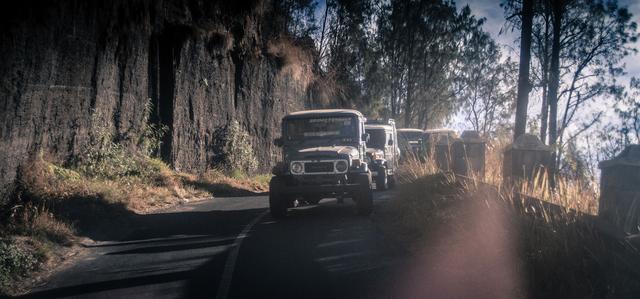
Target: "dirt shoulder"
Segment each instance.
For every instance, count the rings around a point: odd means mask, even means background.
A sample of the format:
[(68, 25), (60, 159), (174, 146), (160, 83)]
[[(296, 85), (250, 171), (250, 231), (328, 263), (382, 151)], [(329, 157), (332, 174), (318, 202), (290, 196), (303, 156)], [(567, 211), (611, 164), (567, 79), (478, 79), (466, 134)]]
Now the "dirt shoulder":
[(219, 172), (210, 172), (200, 175), (174, 172), (158, 160), (148, 160), (135, 175), (126, 175), (114, 177), (100, 176), (91, 176), (72, 168), (66, 168), (39, 158), (20, 177), (20, 188), (9, 206), (2, 209), (5, 219), (0, 225), (0, 294), (12, 296), (22, 294), (44, 281), (53, 274), (71, 265), (86, 255), (86, 249), (81, 245), (108, 240), (118, 240), (127, 235), (141, 216), (156, 213), (188, 203), (210, 199), (219, 196), (262, 194), (268, 190), (268, 176), (244, 177), (231, 177)]

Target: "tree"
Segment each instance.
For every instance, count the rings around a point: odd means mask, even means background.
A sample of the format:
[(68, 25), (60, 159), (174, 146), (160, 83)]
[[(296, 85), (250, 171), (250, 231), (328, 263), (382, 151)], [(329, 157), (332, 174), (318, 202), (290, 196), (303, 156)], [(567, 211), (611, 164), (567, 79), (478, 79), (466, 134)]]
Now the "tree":
[(467, 6), (458, 11), (454, 4), (449, 2), (419, 0), (421, 1), (390, 1), (382, 7), (378, 20), (379, 42), (381, 51), (380, 64), (389, 83), (384, 96), (386, 105), (392, 117), (403, 117), (403, 126), (425, 128), (439, 125), (447, 117), (460, 108), (462, 87), (461, 80), (461, 69), (467, 61), (463, 59), (471, 39), (480, 32), (483, 21), (475, 18)]
[[(619, 99), (623, 89), (617, 85), (615, 78), (623, 73), (620, 65), (622, 58), (636, 50), (628, 48), (628, 43), (637, 40), (636, 26), (626, 8), (619, 7), (615, 1), (602, 1), (584, 0), (567, 2), (561, 7), (556, 8), (555, 14), (559, 14), (563, 10), (561, 20), (554, 20), (554, 41), (558, 35), (559, 77), (551, 76), (549, 84), (550, 122), (550, 144), (555, 145), (555, 139), (557, 135), (557, 145), (553, 147), (556, 155), (554, 162), (556, 168), (562, 161), (562, 153), (567, 142), (574, 139), (594, 125), (602, 115), (601, 111), (593, 115), (568, 134), (567, 128), (575, 122), (579, 110), (590, 102), (608, 95), (615, 99)], [(561, 87), (557, 95), (550, 92), (556, 84)], [(561, 115), (556, 109), (562, 104)], [(551, 126), (558, 120), (557, 129)], [(554, 71), (552, 55), (552, 76)]]
[[(533, 53), (539, 67), (537, 75), (532, 78), (537, 81), (532, 86), (541, 89), (542, 99), (540, 135), (544, 142), (548, 130), (549, 142), (553, 150), (552, 174), (557, 169), (564, 167), (562, 156), (567, 145), (589, 130), (600, 121), (602, 113), (586, 114), (581, 110), (597, 100), (619, 99), (624, 89), (617, 84), (615, 79), (622, 74), (621, 59), (635, 50), (627, 45), (637, 39), (636, 26), (626, 8), (618, 6), (617, 0), (539, 0), (534, 11)], [(513, 11), (513, 1), (507, 1), (505, 7), (507, 14)], [(516, 27), (521, 25), (517, 19), (509, 20)]]
[(514, 140), (525, 133), (526, 129), (528, 102), (528, 95), (530, 90), (529, 75), (531, 48), (533, 12), (533, 0), (523, 0), (521, 9), (522, 21), (520, 48), (520, 58), (518, 84), (517, 95)]
[(631, 143), (640, 144), (640, 78), (634, 77), (630, 79), (629, 88), (629, 93), (625, 94), (624, 100), (620, 103), (620, 107), (615, 108), (621, 123), (621, 127), (619, 130), (624, 136), (624, 141), (625, 145)]
[(317, 3), (312, 0), (283, 0), (274, 2), (276, 14), (283, 26), (291, 36), (298, 38), (307, 37), (311, 36), (317, 31), (317, 27), (314, 13)]
[(472, 125), (473, 129), (486, 136), (492, 133), (500, 126), (504, 127), (509, 120), (514, 109), (516, 78), (516, 64), (509, 59), (502, 61), (502, 55), (497, 45), (485, 32), (476, 35), (470, 41), (464, 56), (465, 61), (463, 65), (462, 76), (463, 86), (461, 96), (464, 102), (465, 119)]

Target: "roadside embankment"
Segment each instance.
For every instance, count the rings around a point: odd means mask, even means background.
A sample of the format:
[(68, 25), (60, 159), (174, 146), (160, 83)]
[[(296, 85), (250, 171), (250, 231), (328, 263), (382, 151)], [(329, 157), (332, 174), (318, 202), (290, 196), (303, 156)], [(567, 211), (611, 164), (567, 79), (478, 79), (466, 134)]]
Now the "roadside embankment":
[(20, 294), (61, 266), (72, 262), (84, 252), (81, 243), (103, 240), (117, 240), (122, 238), (135, 227), (135, 220), (139, 215), (151, 213), (188, 202), (236, 194), (252, 194), (265, 192), (268, 188), (268, 175), (248, 176), (238, 172), (227, 173), (220, 171), (210, 171), (200, 175), (177, 173), (159, 160), (128, 152), (115, 153), (111, 152), (110, 156), (86, 160), (79, 164), (64, 166), (47, 161), (42, 155), (19, 172), (18, 190), (10, 203), (1, 209), (3, 219), (0, 223), (0, 292), (9, 295)]
[(401, 289), (408, 292), (405, 297), (423, 297), (427, 295), (443, 298), (457, 297), (506, 298), (603, 298), (607, 297), (630, 298), (640, 293), (640, 284), (636, 273), (630, 271), (626, 263), (634, 259), (638, 261), (638, 253), (603, 235), (581, 218), (592, 216), (570, 213), (551, 216), (547, 213), (533, 210), (519, 202), (517, 198), (488, 185), (460, 179), (445, 172), (405, 178), (400, 186), (396, 199), (381, 206), (374, 218), (386, 235), (400, 243), (414, 255), (416, 262), (403, 280), (407, 284)]

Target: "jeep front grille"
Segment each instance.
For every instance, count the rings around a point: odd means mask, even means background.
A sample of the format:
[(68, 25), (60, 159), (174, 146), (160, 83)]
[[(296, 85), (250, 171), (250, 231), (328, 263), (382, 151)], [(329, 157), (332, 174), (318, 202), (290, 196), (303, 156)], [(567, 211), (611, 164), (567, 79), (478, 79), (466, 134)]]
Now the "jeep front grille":
[[(290, 166), (291, 174), (296, 175), (308, 175), (331, 174), (340, 174), (348, 172), (348, 160), (340, 159), (338, 160), (317, 160), (313, 161), (308, 160), (304, 161), (291, 161)], [(301, 163), (302, 168), (293, 172), (294, 166), (299, 167)], [(335, 167), (338, 163), (342, 164), (340, 168)], [(336, 169), (342, 169), (339, 171)]]
[(304, 164), (304, 169), (305, 173), (329, 173), (334, 172), (334, 163), (332, 162), (308, 162)]

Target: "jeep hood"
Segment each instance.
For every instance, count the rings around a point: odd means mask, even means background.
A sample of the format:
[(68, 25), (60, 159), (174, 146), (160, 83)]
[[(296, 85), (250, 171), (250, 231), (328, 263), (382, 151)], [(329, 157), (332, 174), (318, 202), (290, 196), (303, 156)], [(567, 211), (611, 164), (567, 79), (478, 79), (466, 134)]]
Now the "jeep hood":
[(320, 146), (316, 147), (309, 147), (296, 149), (292, 151), (291, 157), (294, 159), (312, 159), (335, 158), (347, 158), (344, 156), (349, 156), (352, 151), (355, 150), (357, 151), (357, 148), (352, 146)]
[(383, 150), (375, 148), (367, 148), (366, 151), (367, 154), (371, 154), (372, 155), (376, 153), (382, 154), (384, 153)]

